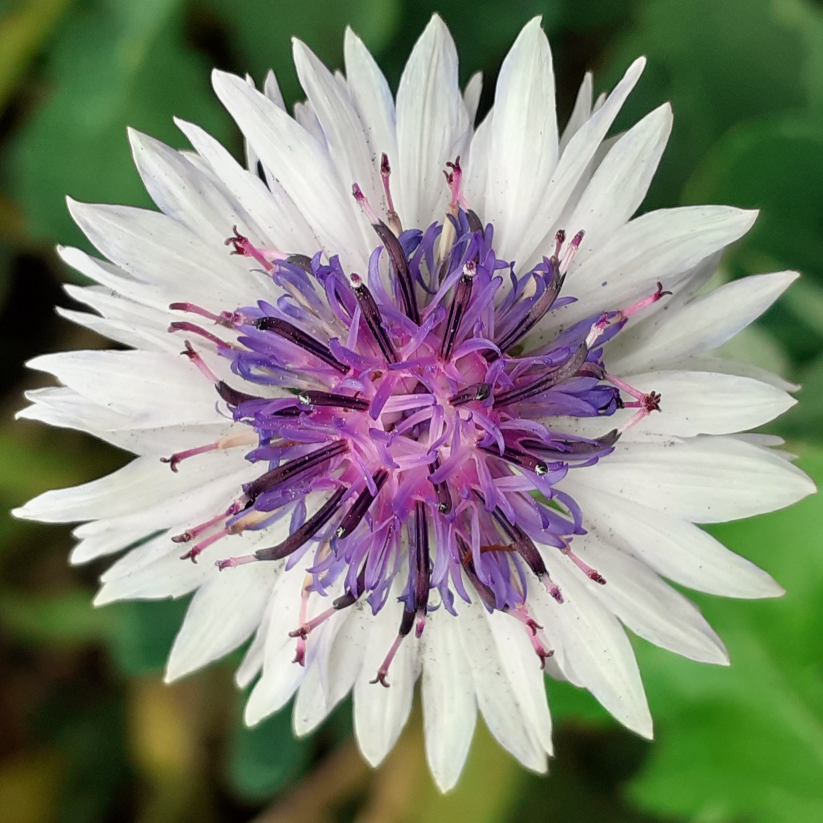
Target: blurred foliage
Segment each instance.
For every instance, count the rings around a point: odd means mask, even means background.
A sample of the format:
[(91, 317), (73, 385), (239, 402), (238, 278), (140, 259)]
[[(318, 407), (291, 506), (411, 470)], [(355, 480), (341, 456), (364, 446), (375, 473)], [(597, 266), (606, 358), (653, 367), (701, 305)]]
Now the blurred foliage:
[[(196, 121), (240, 154), (240, 138), (208, 88), (210, 66), (251, 73), (258, 83), (274, 67), (289, 104), (301, 97), (290, 55), (290, 37), (303, 38), (331, 67), (342, 67), (342, 29), (349, 23), (364, 38), (395, 85), (411, 46), (433, 10), (443, 14), (459, 45), (463, 81), (478, 69), (486, 76), (480, 114), (491, 104), (497, 67), (523, 22), (539, 13), (553, 40), (561, 115), (569, 114), (583, 71), (593, 68), (597, 90), (609, 88), (637, 53), (648, 55), (648, 69), (617, 125), (623, 129), (667, 98), (677, 118), (669, 147), (644, 209), (698, 202), (722, 202), (762, 210), (756, 228), (725, 258), (728, 277), (793, 267), (807, 275), (736, 346), (739, 354), (803, 384), (799, 405), (769, 429), (790, 438), (805, 470), (823, 483), (823, 9), (811, 0), (315, 0), (6, 0), (0, 3), (0, 346), (4, 419), (0, 423), (0, 509), (5, 510), (47, 488), (82, 482), (123, 462), (123, 456), (81, 436), (10, 421), (22, 388), (35, 385), (21, 363), (37, 352), (101, 344), (54, 318), (51, 309), (67, 276), (50, 249), (55, 242), (84, 243), (68, 217), (63, 197), (145, 205), (149, 202), (128, 156), (127, 124), (182, 147), (172, 114)], [(350, 704), (344, 703), (311, 739), (293, 737), (288, 708), (251, 730), (243, 726), (229, 662), (168, 688), (159, 676), (187, 602), (126, 603), (95, 610), (89, 605), (100, 569), (68, 569), (69, 530), (34, 526), (0, 514), (0, 823), (142, 823), (278, 821), (510, 821), (771, 823), (823, 821), (823, 559), (819, 550), (823, 504), (815, 497), (788, 511), (712, 529), (726, 544), (768, 569), (789, 590), (785, 598), (763, 603), (694, 598), (729, 646), (731, 669), (695, 665), (638, 641), (637, 648), (657, 728), (657, 742), (647, 743), (617, 727), (589, 695), (563, 683), (549, 683), (558, 751), (549, 779), (526, 774), (479, 726), (465, 773), (454, 794), (439, 796), (425, 769), (419, 712), (382, 768), (374, 774), (361, 762), (351, 742)]]

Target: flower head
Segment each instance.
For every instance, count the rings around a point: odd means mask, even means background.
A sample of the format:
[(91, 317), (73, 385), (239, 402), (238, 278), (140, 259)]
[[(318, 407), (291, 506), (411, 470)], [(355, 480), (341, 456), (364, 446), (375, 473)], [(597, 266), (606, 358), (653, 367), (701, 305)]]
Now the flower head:
[(214, 88), (248, 139), (248, 170), (194, 124), (179, 122), (196, 153), (179, 153), (139, 133), (130, 134), (138, 170), (162, 213), (69, 203), (76, 221), (110, 263), (64, 248), (63, 259), (100, 285), (68, 291), (97, 312), (70, 317), (135, 350), (78, 352), (40, 357), (30, 365), (56, 375), (64, 386), (33, 392), (24, 416), (91, 432), (139, 456), (122, 470), (85, 486), (46, 493), (16, 513), (45, 521), (81, 521), (73, 563), (129, 549), (103, 576), (97, 602), (195, 594), (168, 663), (171, 680), (221, 657), (255, 635), (236, 679), (252, 688), (245, 719), (252, 724), (297, 696), (293, 716), (298, 734), (312, 730), (352, 687), (359, 746), (373, 764), (385, 757), (407, 719), (416, 680), (421, 677), (429, 762), (440, 787), (452, 787), (465, 761), (478, 707), (499, 741), (531, 769), (544, 769), (552, 743), (542, 672), (586, 687), (627, 726), (650, 736), (651, 723), (634, 658), (619, 621), (650, 641), (704, 662), (726, 663), (724, 646), (692, 605), (661, 579), (736, 597), (774, 596), (781, 590), (767, 574), (726, 550), (694, 524), (732, 519), (788, 505), (814, 488), (763, 436), (734, 436), (774, 417), (792, 404), (779, 379), (706, 355), (758, 316), (796, 276), (791, 273), (761, 275), (697, 296), (725, 247), (749, 229), (754, 215), (725, 207), (682, 208), (631, 218), (644, 196), (672, 124), (665, 105), (610, 144), (602, 141), (644, 66), (635, 62), (611, 94), (593, 108), (588, 75), (565, 133), (558, 134), (550, 51), (537, 19), (526, 26), (502, 66), (492, 111), (475, 131), (479, 78), (459, 93), (454, 45), (436, 16), (415, 46), (394, 101), (378, 68), (356, 35), (346, 33), (346, 78), (333, 76), (302, 43), (295, 42), (295, 63), (308, 100), (288, 116), (272, 74), (261, 94), (247, 81), (215, 71)]

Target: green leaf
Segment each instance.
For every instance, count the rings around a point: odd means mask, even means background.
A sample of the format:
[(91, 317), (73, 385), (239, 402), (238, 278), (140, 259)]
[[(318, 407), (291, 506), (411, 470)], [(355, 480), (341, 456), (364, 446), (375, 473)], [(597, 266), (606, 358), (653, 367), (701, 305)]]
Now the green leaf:
[(20, 4), (0, 21), (0, 110), (3, 109), (32, 60), (53, 32), (71, 0), (29, 0)]
[(791, 289), (778, 307), (765, 318), (769, 329), (796, 361), (806, 360), (818, 353), (823, 342), (823, 174), (823, 116), (787, 116), (740, 126), (719, 142), (695, 172), (684, 193), (686, 203), (718, 202), (761, 210), (753, 230), (732, 251), (726, 262), (739, 273), (795, 268), (807, 275), (809, 282), (801, 282)]
[(228, 779), (235, 792), (243, 798), (254, 801), (265, 799), (301, 774), (307, 768), (312, 749), (311, 739), (295, 737), (291, 725), (291, 703), (253, 728), (249, 728), (239, 721), (235, 726), (230, 743), (227, 770)]
[(144, 0), (138, 3), (124, 3), (113, 0), (97, 0), (74, 10), (49, 58), (47, 74), (54, 88), (46, 104), (17, 136), (9, 172), (30, 233), (36, 237), (65, 242), (83, 242), (66, 209), (64, 199), (67, 193), (80, 200), (146, 205), (150, 203), (132, 163), (125, 129), (128, 124), (178, 146), (186, 143), (172, 123), (173, 114), (193, 120), (222, 139), (228, 134), (228, 118), (209, 89), (209, 67), (196, 53), (184, 47), (178, 0)]
[(177, 600), (143, 601), (131, 601), (113, 604), (103, 607), (104, 611), (112, 611), (112, 629), (109, 635), (110, 652), (122, 672), (130, 677), (160, 670), (164, 667), (175, 637), (182, 623), (188, 604), (188, 597)]
[[(823, 632), (823, 558), (818, 539), (823, 527), (823, 499), (815, 495), (788, 510), (711, 529), (727, 546), (765, 567), (788, 589), (784, 598), (763, 602), (745, 602), (695, 596), (706, 616), (727, 644), (733, 665), (727, 669), (691, 663), (644, 644), (639, 649), (643, 674), (657, 726), (657, 740), (646, 767), (632, 785), (632, 797), (648, 811), (716, 823), (746, 820), (755, 823), (783, 823), (823, 819), (823, 648), (819, 642)], [(820, 482), (823, 478), (823, 453), (807, 450), (799, 465)]]
[(386, 44), (396, 28), (400, 10), (399, 0), (328, 0), (322, 4), (322, 14), (316, 5), (299, 0), (281, 0), (274, 9), (269, 0), (246, 0), (240, 14), (234, 0), (211, 0), (222, 20), (238, 56), (238, 70), (249, 72), (261, 85), (268, 69), (274, 69), (286, 100), (291, 101), (303, 98), (292, 63), (291, 41), (293, 37), (303, 40), (332, 70), (343, 67), (343, 39), (345, 27), (349, 24), (371, 49), (379, 50)]
[(670, 99), (675, 113), (675, 128), (648, 200), (647, 207), (675, 206), (679, 193), (693, 169), (716, 140), (738, 122), (802, 108), (812, 97), (806, 83), (811, 59), (809, 45), (803, 30), (783, 13), (783, 0), (660, 0), (639, 5), (637, 23), (613, 51), (606, 77), (610, 88), (632, 60), (643, 53), (649, 60), (645, 75), (624, 108), (617, 127), (626, 128), (656, 106)]

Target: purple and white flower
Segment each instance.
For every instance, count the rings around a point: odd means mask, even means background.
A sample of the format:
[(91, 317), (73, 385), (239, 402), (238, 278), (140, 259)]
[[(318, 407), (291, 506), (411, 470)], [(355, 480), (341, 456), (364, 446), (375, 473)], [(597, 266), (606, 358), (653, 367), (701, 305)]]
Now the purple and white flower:
[(655, 211), (634, 219), (667, 141), (673, 118), (665, 104), (620, 136), (606, 136), (645, 64), (638, 59), (610, 94), (592, 101), (592, 78), (586, 75), (566, 130), (557, 129), (551, 49), (537, 19), (526, 25), (501, 67), (492, 112), (474, 128), (482, 78), (475, 76), (461, 93), (455, 47), (443, 22), (435, 16), (411, 53), (395, 98), (363, 42), (347, 30), (344, 74), (333, 74), (298, 40), (293, 55), (307, 99), (288, 114), (272, 73), (260, 93), (250, 80), (215, 71), (214, 89), (246, 137), (247, 168), (195, 124), (177, 123), (194, 150), (178, 152), (136, 131), (130, 133), (135, 163), (160, 212), (69, 201), (74, 218), (105, 260), (62, 247), (62, 259), (98, 285), (66, 290), (95, 313), (60, 312), (129, 349), (80, 351), (38, 357), (30, 367), (53, 374), (63, 385), (33, 391), (21, 416), (87, 432), (137, 455), (124, 469), (82, 486), (44, 493), (15, 514), (47, 522), (79, 522), (73, 564), (127, 550), (102, 576), (96, 603), (194, 595), (168, 661), (169, 682), (217, 660), (252, 638), (236, 680), (252, 687), (244, 719), (252, 725), (292, 700), (295, 732), (308, 733), (353, 689), (356, 736), (368, 762), (379, 764), (397, 739), (409, 715), (415, 683), (420, 678), (428, 761), (441, 790), (453, 787), (465, 762), (479, 709), (496, 739), (528, 768), (544, 771), (553, 746), (543, 672), (586, 688), (622, 723), (648, 738), (653, 726), (625, 625), (641, 637), (694, 660), (726, 665), (725, 647), (694, 606), (662, 578), (701, 591), (741, 598), (775, 597), (783, 591), (768, 574), (730, 552), (698, 527), (786, 507), (815, 489), (769, 436), (741, 433), (773, 419), (794, 403), (780, 377), (711, 354), (760, 315), (797, 276), (790, 272), (754, 276), (707, 290), (722, 251), (751, 227), (755, 214), (719, 205)]

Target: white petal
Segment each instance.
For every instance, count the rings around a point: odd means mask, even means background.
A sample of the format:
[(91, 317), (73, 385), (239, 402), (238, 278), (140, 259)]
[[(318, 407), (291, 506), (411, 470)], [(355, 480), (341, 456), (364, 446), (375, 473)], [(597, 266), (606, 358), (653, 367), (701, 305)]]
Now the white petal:
[(285, 110), (285, 104), (281, 90), (275, 74), (273, 70), (269, 68), (264, 81), (264, 92), (265, 96), (281, 109)]
[(179, 351), (179, 345), (172, 336), (165, 332), (151, 332), (141, 325), (137, 325), (121, 321), (110, 320), (87, 312), (81, 312), (57, 307), (56, 312), (60, 317), (89, 329), (103, 337), (126, 346), (154, 351), (162, 351), (172, 353)]
[(275, 285), (267, 286), (262, 278), (249, 277), (249, 266), (237, 263), (241, 258), (231, 256), (222, 244), (208, 244), (180, 223), (163, 214), (130, 207), (80, 203), (69, 199), (68, 204), (73, 218), (89, 239), (105, 256), (137, 278), (164, 288), (179, 300), (188, 300), (195, 294), (200, 303), (218, 310), (252, 303), (262, 297), (270, 297), (276, 294)]
[(222, 243), (231, 233), (233, 225), (237, 225), (242, 233), (260, 241), (259, 230), (240, 207), (228, 199), (225, 193), (180, 153), (159, 141), (130, 128), (128, 132), (135, 163), (148, 192), (158, 207), (167, 215), (182, 223), (195, 233), (208, 240)]
[(485, 193), (488, 174), (493, 118), (493, 109), (487, 115), (475, 131), (464, 156), (461, 161), (464, 171), (464, 192), (470, 206), (477, 214), (485, 214)]
[(628, 221), (643, 201), (671, 131), (672, 115), (670, 104), (665, 104), (641, 120), (615, 143), (595, 172), (567, 224), (569, 232), (586, 231), (579, 253), (583, 258), (588, 250), (595, 250), (618, 228)]
[(470, 78), (463, 91), (463, 100), (466, 110), (470, 126), (474, 125), (476, 118), (482, 92), (483, 82), (483, 73), (477, 70)]
[[(296, 735), (301, 736), (311, 733), (328, 715), (340, 699), (351, 688), (354, 678), (343, 677), (344, 683), (335, 683), (337, 670), (332, 671), (330, 664), (331, 655), (337, 645), (340, 633), (360, 610), (351, 608), (345, 611), (339, 612), (329, 618), (321, 646), (306, 668), (306, 674), (299, 688), (293, 711), (293, 727)], [(310, 636), (309, 643), (316, 643), (316, 637)]]
[(77, 248), (57, 246), (57, 252), (64, 262), (93, 281), (111, 290), (114, 294), (128, 299), (138, 305), (150, 308), (158, 312), (167, 312), (169, 305), (177, 295), (167, 287), (144, 283), (134, 279), (121, 269), (105, 261), (94, 258)]
[(477, 602), (470, 604), (460, 604), (457, 621), (465, 654), (471, 668), (478, 705), (489, 730), (502, 746), (518, 759), (524, 766), (537, 772), (545, 772), (547, 765), (545, 748), (540, 742), (521, 703), (517, 690), (501, 660), (499, 647), (482, 607)]
[(266, 239), (262, 246), (312, 255), (320, 248), (321, 243), (295, 204), (278, 182), (269, 180), (270, 188), (256, 175), (243, 168), (222, 145), (198, 126), (179, 119), (174, 120), (198, 153), (210, 165), (226, 187), (260, 228)]
[(672, 363), (670, 368), (687, 371), (704, 371), (749, 378), (769, 385), (781, 391), (793, 393), (799, 391), (801, 387), (799, 384), (790, 382), (779, 375), (760, 367), (750, 364), (718, 357), (706, 356), (694, 356)]
[(645, 563), (664, 577), (689, 588), (721, 596), (751, 599), (781, 596), (784, 590), (768, 574), (744, 558), (731, 552), (709, 534), (693, 524), (612, 494), (587, 488), (577, 483), (566, 483), (567, 488), (584, 510), (585, 524), (592, 523), (608, 540)]
[(418, 644), (413, 634), (403, 641), (391, 665), (387, 679), (390, 685), (387, 689), (372, 681), (396, 637), (401, 620), (402, 606), (390, 595), (387, 603), (372, 620), (363, 665), (354, 685), (354, 729), (360, 751), (369, 764), (375, 767), (381, 763), (396, 742), (408, 718), (411, 709), (414, 685), (418, 672)]
[(592, 116), (593, 76), (591, 72), (586, 72), (580, 86), (570, 118), (560, 138), (558, 151), (563, 152), (571, 139), (584, 123)]
[[(641, 216), (619, 228), (595, 252), (576, 257), (568, 276), (565, 288), (577, 298), (577, 302), (564, 307), (548, 316), (542, 327), (543, 335), (548, 328), (564, 327), (604, 310), (619, 310), (654, 292), (657, 281), (668, 287), (685, 278), (703, 260), (741, 237), (753, 224), (757, 213), (723, 206), (698, 206), (655, 211)], [(541, 339), (541, 332), (529, 336), (534, 340)]]
[(25, 396), (34, 404), (16, 413), (16, 419), (38, 420), (54, 426), (87, 432), (116, 446), (139, 455), (164, 456), (215, 441), (232, 433), (243, 431), (243, 426), (227, 420), (211, 426), (170, 426), (153, 429), (132, 429), (130, 417), (116, 412), (110, 408), (90, 401), (65, 386), (28, 391)]
[[(75, 300), (89, 306), (105, 318), (130, 324), (144, 329), (154, 335), (162, 336), (169, 340), (175, 339), (168, 334), (168, 325), (174, 313), (167, 308), (161, 310), (140, 304), (113, 293), (109, 289), (98, 286), (79, 287), (72, 284), (65, 284), (64, 289)], [(179, 350), (179, 343), (175, 343), (175, 347)]]
[[(266, 630), (263, 673), (253, 688), (245, 707), (244, 722), (251, 727), (282, 708), (288, 701), (302, 682), (306, 669), (293, 661), (297, 642), (287, 634), (299, 625), (301, 594), (305, 578), (304, 563), (279, 576), (271, 602), (269, 623)], [(308, 648), (311, 653), (316, 648), (316, 644), (309, 644)], [(322, 631), (322, 627), (318, 631), (318, 638)]]
[[(344, 185), (358, 184), (370, 202), (376, 205), (380, 202), (382, 191), (379, 170), (379, 160), (372, 157), (366, 132), (349, 96), (321, 61), (301, 41), (294, 39), (293, 44), (294, 61), (300, 82), (324, 132), (329, 153)], [(360, 224), (364, 234), (364, 243), (371, 243), (374, 231), (364, 216), (360, 215)]]
[(551, 720), (548, 708), (543, 670), (527, 636), (528, 630), (520, 622), (509, 616), (497, 612), (490, 614), (484, 610), (484, 615), (488, 621), (497, 645), (502, 665), (507, 673), (516, 697), (531, 732), (541, 746), (550, 756), (553, 752), (551, 733)]
[(532, 231), (525, 237), (517, 253), (518, 262), (527, 268), (539, 261), (541, 254), (553, 247), (557, 221), (561, 215), (567, 202), (590, 163), (623, 104), (645, 68), (645, 58), (640, 58), (632, 64), (605, 103), (577, 131), (571, 138), (557, 166), (534, 218)]
[(608, 581), (603, 586), (587, 579), (586, 584), (590, 591), (632, 631), (650, 642), (695, 661), (724, 665), (728, 665), (728, 655), (720, 638), (712, 629), (695, 605), (659, 578), (650, 567), (604, 542), (598, 532), (574, 537), (573, 549), (588, 564), (597, 570)]
[(362, 267), (367, 260), (368, 250), (363, 243), (354, 211), (354, 200), (339, 177), (330, 158), (313, 137), (267, 98), (249, 87), (241, 78), (215, 70), (212, 77), (214, 88), (218, 96), (248, 138), (263, 163), (280, 182), (330, 254), (339, 254), (345, 268)]
[[(760, 426), (770, 421), (794, 405), (796, 401), (784, 391), (773, 386), (750, 378), (710, 372), (663, 370), (634, 375), (625, 378), (632, 386), (642, 392), (659, 392), (661, 411), (652, 413), (623, 434), (623, 442), (647, 439), (648, 435), (672, 435), (690, 437), (702, 434), (731, 434)], [(619, 428), (633, 416), (637, 409), (627, 408), (618, 411), (606, 421), (601, 418), (591, 418), (569, 421), (576, 433), (596, 437), (603, 434), (606, 428)], [(565, 431), (565, 417), (556, 421), (557, 429)]]
[(698, 523), (722, 522), (751, 516), (783, 508), (814, 492), (815, 486), (804, 473), (769, 451), (731, 437), (702, 436), (685, 440), (671, 439), (656, 443), (618, 444), (610, 456), (596, 465), (574, 472), (573, 481), (577, 484), (614, 494), (640, 504)]
[(793, 271), (746, 277), (729, 283), (704, 296), (695, 299), (657, 328), (654, 334), (632, 353), (626, 354), (610, 366), (624, 373), (665, 365), (720, 346), (760, 316), (788, 287), (799, 275)]
[(352, 100), (366, 128), (374, 162), (379, 162), (381, 153), (386, 153), (391, 163), (396, 166), (398, 160), (394, 102), (388, 83), (376, 62), (362, 41), (351, 29), (346, 28), (344, 48), (346, 75)]
[(137, 351), (90, 350), (44, 355), (29, 361), (28, 367), (55, 375), (60, 381), (85, 397), (102, 405), (108, 405), (116, 412), (130, 416), (132, 428), (151, 428), (180, 424), (216, 424), (221, 422), (216, 406), (216, 394), (213, 386), (198, 372), (197, 367), (186, 358), (165, 353)]
[(503, 63), (497, 80), (485, 201), (484, 219), (495, 224), (495, 253), (506, 260), (513, 259), (521, 246), (524, 235), (529, 231), (538, 203), (543, 200), (558, 158), (558, 133), (555, 109), (554, 76), (550, 48), (539, 18), (534, 18), (522, 30)]
[(401, 77), (397, 95), (397, 134), (399, 161), (399, 178), (397, 211), (404, 226), (426, 229), (432, 221), (442, 219), (448, 200), (448, 189), (442, 180), (446, 162), (455, 160), (456, 142), (467, 133), (469, 126), (458, 83), (458, 58), (453, 40), (441, 17), (434, 15), (413, 49)]
[(106, 517), (115, 517), (140, 511), (164, 501), (170, 494), (203, 485), (216, 476), (225, 475), (241, 470), (244, 462), (242, 455), (215, 452), (201, 455), (197, 471), (173, 473), (155, 457), (139, 457), (120, 470), (101, 478), (75, 487), (48, 491), (35, 498), (13, 512), (18, 517), (46, 522), (75, 522)]
[(421, 646), (423, 664), (422, 683), (422, 697), (427, 761), (438, 788), (443, 792), (451, 790), (457, 782), (466, 760), (475, 728), (477, 711), (471, 670), (462, 647), (456, 619), (442, 609), (429, 616)]
[(200, 588), (190, 603), (182, 627), (177, 635), (166, 666), (165, 682), (170, 683), (226, 655), (242, 644), (258, 627), (274, 583), (274, 568), (264, 563), (242, 566), (214, 576)]
[(630, 643), (618, 621), (585, 587), (578, 570), (567, 566), (562, 557), (555, 557), (556, 553), (546, 557), (552, 576), (560, 587), (565, 601), (560, 605), (544, 592), (534, 597), (529, 593), (530, 602), (534, 601), (537, 617), (550, 641), (556, 634), (576, 677), (616, 719), (642, 736), (652, 738), (652, 722), (635, 657)]

